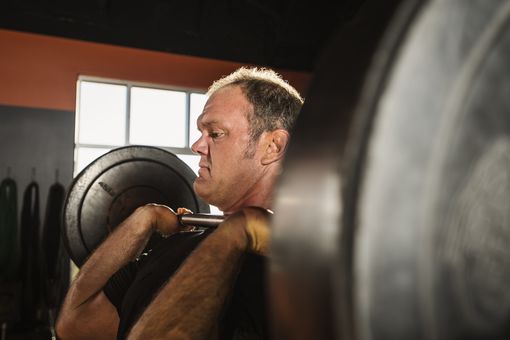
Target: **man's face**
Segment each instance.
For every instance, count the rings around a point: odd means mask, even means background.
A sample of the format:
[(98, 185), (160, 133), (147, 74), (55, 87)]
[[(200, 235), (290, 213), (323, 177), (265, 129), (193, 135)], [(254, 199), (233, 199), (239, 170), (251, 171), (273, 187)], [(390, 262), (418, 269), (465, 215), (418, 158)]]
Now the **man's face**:
[(238, 209), (244, 205), (256, 191), (257, 185), (263, 173), (262, 165), (259, 160), (258, 150), (256, 148), (252, 157), (247, 157), (251, 147), (257, 148), (257, 145), (250, 145), (250, 132), (247, 114), (252, 111), (252, 106), (247, 100), (240, 87), (236, 86), (229, 86), (216, 91), (206, 102), (204, 109), (197, 121), (197, 126), (201, 133), (201, 137), (192, 145), (192, 150), (201, 156), (199, 176), (194, 183), (194, 191), (206, 201), (227, 212)]

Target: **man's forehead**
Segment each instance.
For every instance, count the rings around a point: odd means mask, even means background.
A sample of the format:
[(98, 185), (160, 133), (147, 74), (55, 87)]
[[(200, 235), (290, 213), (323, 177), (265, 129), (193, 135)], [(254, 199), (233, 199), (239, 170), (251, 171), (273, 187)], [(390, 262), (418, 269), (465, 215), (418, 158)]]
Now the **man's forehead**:
[(197, 119), (197, 126), (205, 126), (223, 123), (226, 120), (238, 117), (242, 117), (246, 118), (246, 114), (251, 110), (251, 105), (239, 87), (228, 87), (220, 89), (209, 97), (205, 104), (202, 112)]
[(197, 117), (197, 126), (209, 126), (213, 125), (221, 123), (220, 122), (220, 120), (210, 117), (210, 116), (203, 113)]

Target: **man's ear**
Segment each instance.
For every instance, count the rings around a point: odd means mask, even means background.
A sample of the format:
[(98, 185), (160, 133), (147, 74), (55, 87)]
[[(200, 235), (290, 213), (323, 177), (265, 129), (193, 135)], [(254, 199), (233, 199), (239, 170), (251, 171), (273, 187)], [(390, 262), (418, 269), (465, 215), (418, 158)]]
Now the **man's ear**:
[(283, 158), (290, 138), (289, 132), (285, 130), (281, 129), (277, 129), (273, 131), (267, 132), (263, 135), (262, 141), (263, 153), (261, 159), (262, 164), (265, 165), (275, 162)]

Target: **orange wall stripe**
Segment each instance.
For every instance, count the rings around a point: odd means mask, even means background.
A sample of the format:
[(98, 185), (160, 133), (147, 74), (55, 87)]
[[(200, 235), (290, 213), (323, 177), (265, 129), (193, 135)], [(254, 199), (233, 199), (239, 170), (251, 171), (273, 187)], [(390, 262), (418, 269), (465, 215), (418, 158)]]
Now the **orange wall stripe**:
[[(85, 75), (133, 81), (154, 83), (200, 90), (205, 90), (216, 79), (231, 72), (244, 64), (239, 63), (130, 48), (12, 31), (0, 29), (0, 104), (7, 105), (75, 111), (76, 83), (79, 75)], [(304, 95), (311, 78), (311, 73), (303, 72), (276, 70)]]

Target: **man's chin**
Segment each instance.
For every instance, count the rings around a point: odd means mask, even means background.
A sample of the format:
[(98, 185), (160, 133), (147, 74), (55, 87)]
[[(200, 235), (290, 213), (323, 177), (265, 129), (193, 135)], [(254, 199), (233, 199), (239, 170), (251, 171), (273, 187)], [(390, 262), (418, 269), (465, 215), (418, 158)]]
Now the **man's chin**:
[(207, 190), (207, 184), (206, 184), (204, 179), (199, 177), (194, 181), (193, 186), (194, 191), (198, 197), (210, 204), (211, 193), (210, 190)]

